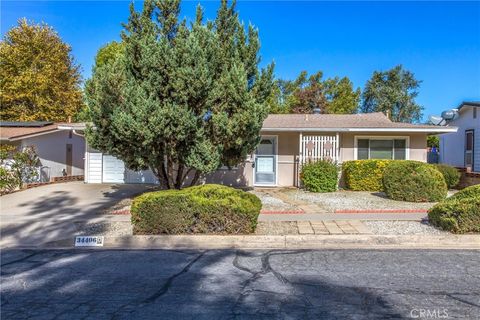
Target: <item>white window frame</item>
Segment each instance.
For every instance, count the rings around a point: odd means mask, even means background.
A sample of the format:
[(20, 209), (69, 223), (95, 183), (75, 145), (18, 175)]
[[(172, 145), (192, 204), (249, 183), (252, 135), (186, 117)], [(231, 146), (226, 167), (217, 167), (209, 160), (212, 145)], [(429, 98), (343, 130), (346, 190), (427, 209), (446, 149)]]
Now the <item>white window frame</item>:
[[(409, 160), (410, 158), (410, 136), (366, 136), (361, 135), (357, 136), (354, 136), (354, 160), (358, 160), (358, 140), (360, 139), (377, 140), (398, 140), (402, 139), (406, 141), (405, 150), (405, 160)], [(370, 158), (370, 147), (369, 149), (369, 160)]]
[[(252, 181), (254, 186), (265, 187), (274, 187), (278, 186), (278, 174), (279, 170), (278, 165), (278, 148), (279, 142), (278, 135), (261, 135), (261, 140), (265, 138), (275, 138), (275, 166), (275, 184), (257, 184), (255, 178), (255, 168), (253, 168), (252, 173), (253, 177)], [(256, 164), (256, 148), (255, 150), (252, 157), (252, 164)]]

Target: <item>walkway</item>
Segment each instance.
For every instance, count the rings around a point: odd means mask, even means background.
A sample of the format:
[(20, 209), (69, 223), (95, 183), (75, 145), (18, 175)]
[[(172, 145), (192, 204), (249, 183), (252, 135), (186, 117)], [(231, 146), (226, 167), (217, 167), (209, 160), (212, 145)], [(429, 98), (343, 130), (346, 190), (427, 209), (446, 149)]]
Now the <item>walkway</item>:
[(267, 222), (263, 221), (258, 223), (256, 231), (256, 234), (267, 235), (294, 235), (298, 234), (303, 235), (332, 235), (355, 234), (372, 234), (368, 227), (360, 220), (331, 220), (329, 221), (292, 221), (288, 222), (284, 221), (273, 221)]

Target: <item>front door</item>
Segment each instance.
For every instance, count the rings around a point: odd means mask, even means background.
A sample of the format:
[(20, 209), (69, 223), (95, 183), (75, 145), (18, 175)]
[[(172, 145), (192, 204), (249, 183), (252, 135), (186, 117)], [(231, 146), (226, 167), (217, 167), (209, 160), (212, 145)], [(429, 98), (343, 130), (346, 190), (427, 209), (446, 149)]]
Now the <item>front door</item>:
[(73, 159), (72, 152), (72, 144), (67, 144), (66, 147), (66, 174), (67, 176), (71, 176), (72, 174), (72, 157)]
[(266, 186), (271, 185), (276, 185), (277, 176), (276, 159), (277, 141), (276, 137), (262, 137), (261, 141), (256, 150), (254, 162), (254, 185), (264, 185)]

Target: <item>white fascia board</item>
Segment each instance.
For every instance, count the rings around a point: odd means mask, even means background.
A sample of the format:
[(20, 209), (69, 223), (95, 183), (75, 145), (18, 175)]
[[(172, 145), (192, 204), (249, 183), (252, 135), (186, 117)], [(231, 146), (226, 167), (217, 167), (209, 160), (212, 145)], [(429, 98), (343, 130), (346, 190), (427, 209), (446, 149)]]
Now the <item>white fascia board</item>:
[(264, 132), (333, 132), (331, 131), (340, 132), (346, 132), (349, 130), (346, 128), (262, 128), (261, 131)]
[(348, 129), (348, 132), (395, 132), (416, 133), (442, 133), (457, 132), (459, 128), (455, 127), (440, 127), (436, 128), (356, 128)]
[(436, 128), (262, 128), (261, 131), (264, 132), (322, 132), (380, 132), (388, 132), (419, 133), (442, 133), (457, 132), (458, 128), (456, 127), (440, 127)]
[(86, 126), (76, 126), (62, 125), (58, 125), (57, 129), (58, 128), (60, 130), (85, 130), (86, 128)]

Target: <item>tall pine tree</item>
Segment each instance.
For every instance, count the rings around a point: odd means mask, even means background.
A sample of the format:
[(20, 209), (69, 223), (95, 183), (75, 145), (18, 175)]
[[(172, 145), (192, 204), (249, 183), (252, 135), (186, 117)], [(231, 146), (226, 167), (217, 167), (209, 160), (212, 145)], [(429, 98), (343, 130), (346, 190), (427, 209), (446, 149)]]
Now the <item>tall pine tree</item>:
[(244, 160), (246, 156), (254, 150), (259, 141), (259, 133), (268, 112), (266, 101), (270, 95), (273, 83), (273, 64), (259, 71), (258, 65), (260, 61), (258, 31), (251, 25), (246, 31), (235, 10), (235, 3), (229, 6), (226, 0), (222, 1), (215, 20), (204, 24), (202, 8), (198, 7), (195, 21), (189, 26), (186, 21), (179, 21), (180, 0), (166, 1), (145, 1), (142, 12), (137, 12), (130, 5), (130, 16), (121, 37), (125, 50), (114, 62), (95, 67), (87, 92), (87, 100), (95, 128), (88, 129), (88, 138), (93, 147), (122, 159), (129, 168), (136, 170), (150, 168), (166, 188), (181, 188), (188, 177), (192, 177), (191, 183), (195, 184), (201, 175), (212, 172), (222, 165), (232, 166)]

